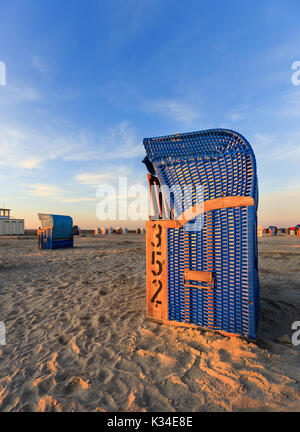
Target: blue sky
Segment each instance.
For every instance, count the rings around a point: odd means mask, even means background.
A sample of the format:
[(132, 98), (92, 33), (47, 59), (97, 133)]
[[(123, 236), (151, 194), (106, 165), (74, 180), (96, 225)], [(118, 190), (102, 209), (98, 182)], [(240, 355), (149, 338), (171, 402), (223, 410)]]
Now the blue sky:
[(146, 171), (141, 161), (144, 155), (142, 141), (144, 137), (216, 127), (236, 129), (250, 141), (257, 156), (260, 193), (259, 221), (264, 225), (275, 224), (286, 226), (300, 223), (300, 87), (292, 84), (292, 63), (300, 60), (299, 1), (269, 0), (247, 2), (239, 0), (216, 1), (142, 0), (61, 1), (53, 0), (12, 0), (1, 4), (0, 27), (0, 60), (6, 64), (6, 86), (0, 86), (0, 202), (12, 209), (14, 217), (24, 217), (26, 227), (38, 227), (37, 212), (72, 214), (75, 223), (87, 228), (101, 225), (96, 216), (96, 186), (102, 183), (114, 183), (119, 175), (128, 176), (129, 182), (145, 182)]

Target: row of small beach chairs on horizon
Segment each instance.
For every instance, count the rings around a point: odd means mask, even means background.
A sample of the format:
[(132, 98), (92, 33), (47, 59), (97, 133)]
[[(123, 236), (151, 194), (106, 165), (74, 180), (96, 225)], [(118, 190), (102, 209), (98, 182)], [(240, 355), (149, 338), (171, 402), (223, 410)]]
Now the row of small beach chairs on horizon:
[(146, 232), (146, 230), (144, 229), (138, 228), (135, 230), (129, 230), (126, 226), (125, 228), (121, 227), (115, 227), (117, 228), (109, 227), (110, 228), (104, 227), (97, 227), (96, 229), (95, 227), (94, 234), (97, 235), (103, 235), (122, 234), (126, 234), (124, 235), (131, 233), (141, 234), (145, 234)]
[(269, 236), (286, 235), (296, 236), (300, 237), (300, 224), (296, 225), (296, 226), (288, 228), (279, 228), (275, 226), (271, 226), (268, 228), (263, 229), (262, 226), (258, 225), (257, 232), (258, 237), (262, 237), (264, 234)]

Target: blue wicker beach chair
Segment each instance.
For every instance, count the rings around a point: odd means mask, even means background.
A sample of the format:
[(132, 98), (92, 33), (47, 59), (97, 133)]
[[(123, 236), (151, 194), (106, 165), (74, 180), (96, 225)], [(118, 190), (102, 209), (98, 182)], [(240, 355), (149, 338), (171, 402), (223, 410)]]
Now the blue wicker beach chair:
[(155, 217), (147, 221), (147, 316), (157, 322), (176, 325), (191, 326), (198, 326), (255, 339), (257, 335), (259, 302), (259, 290), (257, 244), (257, 217), (258, 193), (255, 157), (252, 149), (246, 139), (234, 131), (219, 129), (143, 139), (147, 155), (144, 161), (148, 169), (149, 185), (160, 185), (161, 194), (151, 193), (152, 202), (159, 195), (160, 201), (152, 204), (157, 209)]
[(272, 236), (277, 236), (278, 230), (279, 229), (275, 226), (269, 226), (269, 235)]
[(39, 212), (38, 216), (41, 222), (42, 228), (38, 228), (38, 241), (39, 249), (56, 249), (60, 248), (73, 247), (73, 221), (71, 217), (67, 216), (48, 214), (40, 214)]

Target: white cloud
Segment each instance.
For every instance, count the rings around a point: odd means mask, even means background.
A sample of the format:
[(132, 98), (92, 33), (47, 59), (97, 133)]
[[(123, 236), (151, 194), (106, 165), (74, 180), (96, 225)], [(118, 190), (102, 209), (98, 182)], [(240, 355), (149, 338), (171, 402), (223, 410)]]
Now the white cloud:
[(61, 198), (60, 201), (63, 202), (71, 203), (82, 202), (94, 201), (98, 198), (94, 197), (85, 197), (79, 196), (81, 197), (69, 198)]
[(2, 92), (2, 96), (0, 100), (1, 105), (14, 104), (28, 101), (31, 102), (37, 101), (41, 99), (40, 93), (37, 89), (30, 85), (22, 84), (15, 86), (7, 84), (4, 88)]
[(60, 187), (56, 185), (50, 184), (41, 184), (31, 184), (26, 186), (26, 191), (30, 196), (44, 198), (52, 198), (56, 200), (56, 201), (68, 203), (85, 202), (92, 201), (96, 200), (96, 197), (82, 196), (76, 196), (76, 191), (71, 191), (65, 190)]
[(300, 117), (300, 90), (294, 91), (296, 90), (294, 90), (285, 95), (284, 99), (284, 103), (280, 115), (287, 118), (293, 118)]
[(252, 147), (255, 149), (256, 157), (258, 158), (262, 158), (264, 159), (266, 154), (273, 154), (273, 150), (274, 144), (277, 140), (277, 136), (273, 135), (274, 134), (262, 133), (255, 133), (252, 138), (251, 143)]
[(230, 119), (234, 122), (239, 121), (245, 118), (244, 117), (242, 114), (243, 113), (238, 112), (234, 112), (229, 115)]
[(291, 143), (287, 143), (286, 145), (282, 146), (283, 145), (278, 145), (274, 148), (273, 153), (271, 156), (272, 159), (277, 160), (286, 160), (293, 161), (299, 163), (300, 153), (300, 137), (299, 135), (299, 140), (297, 144)]
[(191, 106), (186, 103), (173, 99), (160, 99), (155, 101), (145, 101), (143, 105), (143, 109), (147, 112), (154, 113), (161, 115), (161, 116), (169, 118), (179, 123), (191, 124), (195, 121), (200, 119), (201, 117), (200, 113), (195, 109)]
[(21, 162), (21, 167), (27, 169), (31, 169), (38, 168), (41, 164), (43, 162), (43, 158), (33, 157), (31, 157), (19, 162)]
[(43, 73), (47, 72), (47, 67), (45, 61), (40, 56), (36, 55), (35, 54), (32, 58), (32, 63), (34, 67), (34, 68)]
[[(138, 138), (136, 128), (125, 121), (110, 129), (107, 134), (100, 138), (100, 144), (105, 148), (111, 152), (115, 150), (115, 153), (112, 154), (113, 158), (117, 157), (120, 158), (128, 158), (137, 157), (144, 153), (144, 151), (141, 140)], [(101, 155), (105, 157), (106, 159), (106, 155)]]
[(250, 110), (248, 106), (246, 105), (244, 105), (230, 111), (229, 110), (228, 117), (232, 122), (235, 122), (247, 119), (247, 116), (248, 118), (250, 114)]
[(275, 141), (277, 137), (276, 136), (272, 134), (262, 133), (255, 133), (253, 137), (253, 143), (258, 147), (263, 147), (271, 145)]
[(48, 160), (54, 160), (60, 158), (65, 161), (97, 161), (102, 162), (139, 157), (143, 157), (144, 152), (142, 141), (138, 138), (136, 128), (127, 122), (123, 122), (111, 128), (104, 134), (97, 138), (91, 133), (81, 130), (70, 131), (70, 127), (66, 128), (60, 126), (56, 129), (48, 127), (42, 132), (24, 127), (17, 127), (0, 124), (0, 142), (1, 154), (0, 165), (4, 165), (16, 168), (29, 169), (40, 168)]
[(84, 173), (76, 175), (75, 179), (78, 183), (86, 185), (93, 187), (97, 187), (98, 185), (108, 181), (113, 177), (112, 174), (99, 174), (87, 173)]
[(63, 158), (66, 160), (72, 161), (93, 160), (97, 160), (104, 161), (116, 159), (128, 159), (142, 156), (145, 153), (142, 145), (142, 140), (138, 138), (136, 128), (126, 121), (124, 121), (112, 127), (111, 127), (101, 136), (97, 138), (93, 136), (82, 133), (80, 137), (81, 145), (77, 151), (71, 152)]
[(52, 160), (62, 156), (66, 153), (70, 152), (74, 147), (68, 139), (53, 136), (53, 131), (48, 131), (43, 134), (38, 131), (25, 128), (17, 128), (0, 124), (0, 144), (1, 152), (0, 165), (5, 165), (13, 168), (28, 169), (40, 168), (46, 160)]
[(111, 169), (105, 172), (91, 173), (80, 173), (75, 176), (75, 180), (77, 183), (86, 185), (94, 188), (104, 184), (110, 184), (116, 181), (120, 177), (126, 177), (132, 173), (129, 168), (121, 166), (116, 167), (111, 167)]
[(295, 87), (293, 89), (285, 94), (282, 99), (277, 105), (276, 109), (272, 108), (270, 111), (275, 117), (283, 119), (291, 119), (300, 118), (300, 90)]
[(61, 196), (64, 192), (61, 188), (55, 185), (47, 184), (32, 184), (27, 186), (27, 190), (29, 194), (33, 196), (44, 197), (57, 197)]
[(252, 142), (253, 146), (257, 149), (256, 153), (257, 157), (265, 158), (267, 154), (268, 161), (282, 161), (284, 160), (292, 162), (299, 160), (300, 154), (300, 132), (294, 132), (293, 134), (279, 135), (270, 134), (262, 133), (254, 134)]

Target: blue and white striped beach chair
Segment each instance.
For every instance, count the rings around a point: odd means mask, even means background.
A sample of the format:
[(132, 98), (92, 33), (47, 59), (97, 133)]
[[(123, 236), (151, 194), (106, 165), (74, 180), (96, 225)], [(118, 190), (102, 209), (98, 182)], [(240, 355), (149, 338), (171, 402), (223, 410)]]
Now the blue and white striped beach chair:
[[(144, 144), (147, 155), (144, 162), (149, 170), (150, 183), (161, 186), (160, 202), (153, 205), (159, 213), (147, 223), (147, 316), (157, 322), (176, 325), (191, 326), (198, 326), (255, 339), (257, 335), (259, 302), (258, 260), (257, 253), (257, 217), (258, 193), (255, 157), (252, 149), (246, 139), (236, 132), (230, 130), (215, 129), (204, 131), (178, 134), (155, 138), (144, 138)], [(151, 193), (152, 201), (159, 195)], [(188, 193), (181, 192), (188, 189)]]

